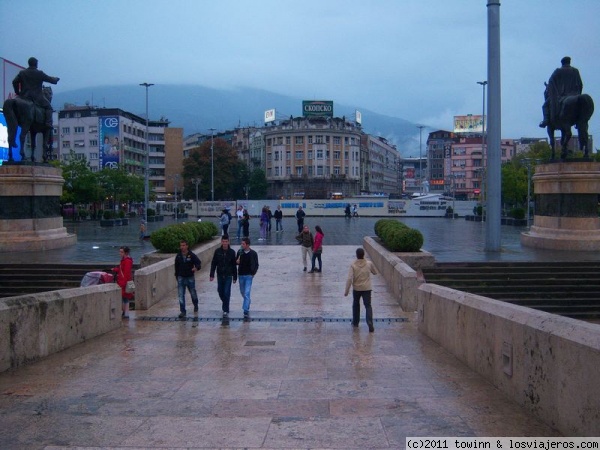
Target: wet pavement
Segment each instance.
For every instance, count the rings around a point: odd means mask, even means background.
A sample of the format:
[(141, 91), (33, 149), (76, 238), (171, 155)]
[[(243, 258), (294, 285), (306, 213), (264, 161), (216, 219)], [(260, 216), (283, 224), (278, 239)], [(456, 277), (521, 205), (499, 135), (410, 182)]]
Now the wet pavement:
[[(424, 235), (423, 249), (433, 253), (437, 261), (443, 262), (462, 261), (573, 261), (600, 260), (600, 252), (566, 252), (535, 249), (521, 246), (520, 239), (521, 232), (526, 231), (526, 227), (501, 226), (502, 251), (498, 252), (488, 252), (484, 251), (486, 227), (484, 223), (467, 221), (463, 218), (454, 219), (434, 218), (403, 218), (402, 221), (411, 227), (419, 229)], [(78, 244), (68, 248), (35, 253), (0, 254), (3, 263), (50, 263), (54, 262), (67, 263), (91, 263), (98, 262), (101, 267), (115, 262), (119, 256), (118, 247), (125, 244), (131, 248), (131, 254), (135, 262), (139, 262), (142, 255), (155, 250), (150, 241), (139, 241), (139, 219), (132, 219), (129, 226), (109, 227), (101, 227), (98, 221), (74, 222), (65, 222), (68, 232), (78, 234)], [(362, 245), (363, 236), (374, 236), (374, 225), (379, 218), (371, 218), (363, 217), (350, 219), (327, 217), (307, 217), (305, 223), (314, 231), (314, 226), (319, 225), (324, 229), (326, 245)], [(259, 234), (258, 220), (253, 220), (250, 229), (250, 237), (254, 246), (289, 245), (296, 245), (294, 237), (298, 232), (294, 218), (284, 218), (284, 233), (276, 233), (274, 220), (272, 230), (266, 241), (258, 241)], [(175, 223), (174, 219), (168, 218), (161, 222), (151, 222), (147, 225), (149, 233), (159, 228)], [(237, 223), (233, 220), (229, 234), (234, 238), (237, 234)], [(217, 224), (218, 218), (203, 218)], [(237, 239), (231, 241), (237, 245)]]
[(539, 422), (518, 405), (506, 399), (501, 392), (417, 330), (414, 313), (404, 313), (380, 276), (373, 277), (374, 333), (369, 333), (363, 317), (359, 329), (351, 326), (351, 297), (343, 297), (346, 274), (357, 244), (332, 246), (335, 236), (351, 235), (355, 239), (366, 220), (335, 225), (311, 219), (309, 225), (320, 223), (326, 233), (322, 273), (303, 273), (298, 245), (252, 245), (259, 255), (260, 268), (252, 287), (251, 322), (242, 321), (241, 298), (237, 284), (232, 287), (231, 318), (223, 323), (216, 281), (209, 282), (208, 260), (196, 277), (200, 303), (198, 316), (188, 313), (187, 321), (175, 319), (179, 311), (175, 289), (148, 311), (133, 311), (120, 329), (12, 371), (0, 374), (0, 449), (38, 449), (81, 448), (143, 449), (156, 448), (367, 449), (404, 448), (406, 436), (555, 436), (558, 432)]

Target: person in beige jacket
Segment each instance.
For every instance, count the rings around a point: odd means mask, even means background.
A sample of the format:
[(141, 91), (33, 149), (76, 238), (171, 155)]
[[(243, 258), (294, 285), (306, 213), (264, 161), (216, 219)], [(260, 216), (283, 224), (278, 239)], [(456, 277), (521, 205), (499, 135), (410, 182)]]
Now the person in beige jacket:
[(365, 252), (363, 248), (357, 248), (356, 253), (357, 259), (351, 264), (348, 274), (344, 296), (348, 296), (351, 285), (353, 288), (353, 313), (352, 326), (358, 327), (360, 319), (360, 299), (362, 297), (366, 312), (366, 321), (370, 332), (374, 332), (372, 308), (371, 303), (371, 293), (372, 289), (371, 282), (371, 274), (377, 275), (377, 271), (373, 263), (364, 259)]

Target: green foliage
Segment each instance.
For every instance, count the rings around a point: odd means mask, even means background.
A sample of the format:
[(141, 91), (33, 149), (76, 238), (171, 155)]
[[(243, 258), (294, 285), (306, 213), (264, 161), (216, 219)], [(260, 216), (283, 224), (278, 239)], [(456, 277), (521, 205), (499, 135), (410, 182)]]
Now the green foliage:
[(380, 238), (384, 246), (389, 250), (393, 252), (416, 252), (420, 251), (424, 240), (421, 232), (415, 229), (410, 228), (405, 224), (394, 219), (382, 219), (377, 221), (374, 227), (376, 235)]
[(103, 213), (103, 219), (106, 220), (114, 219), (115, 217), (115, 212), (111, 210), (105, 210)]
[(525, 209), (520, 207), (516, 207), (516, 208), (511, 209), (509, 213), (509, 216), (516, 219), (524, 219), (525, 217)]
[(148, 208), (147, 211), (147, 215), (148, 217), (155, 216), (156, 214), (156, 210), (152, 208)]
[(232, 199), (240, 195), (242, 187), (248, 183), (246, 165), (239, 159), (237, 151), (224, 140), (215, 137), (211, 159), (211, 138), (204, 142), (198, 147), (191, 149), (188, 157), (183, 162), (183, 169), (184, 187), (183, 198), (196, 200), (196, 187), (191, 180), (199, 177), (202, 181), (198, 188), (198, 200), (211, 199), (211, 167), (214, 167), (214, 200)]
[(252, 193), (252, 198), (259, 199), (265, 199), (267, 195), (268, 188), (268, 184), (265, 173), (262, 169), (256, 169), (251, 173), (248, 188), (249, 186), (249, 192)]
[(152, 233), (150, 237), (151, 244), (160, 252), (165, 253), (175, 253), (179, 251), (180, 240), (185, 240), (192, 246), (211, 239), (218, 234), (218, 229), (216, 225), (211, 222), (191, 222), (187, 223), (175, 224), (160, 229)]
[(482, 205), (478, 205), (474, 207), (474, 214), (477, 216), (482, 216), (483, 212), (483, 207)]

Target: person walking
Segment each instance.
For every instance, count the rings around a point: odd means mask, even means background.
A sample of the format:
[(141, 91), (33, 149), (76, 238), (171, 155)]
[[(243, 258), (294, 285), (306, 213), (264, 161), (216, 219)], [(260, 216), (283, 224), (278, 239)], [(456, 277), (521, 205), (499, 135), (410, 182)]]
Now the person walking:
[(227, 318), (229, 314), (229, 309), (232, 283), (235, 284), (237, 279), (236, 252), (230, 246), (229, 235), (224, 235), (221, 239), (221, 246), (215, 250), (211, 263), (210, 274), (209, 278), (211, 282), (214, 280), (215, 270), (217, 275), (217, 290), (222, 303), (223, 318)]
[(237, 237), (238, 241), (241, 237), (241, 234), (243, 226), (244, 210), (243, 206), (239, 205), (236, 211), (237, 223), (238, 226), (237, 231)]
[(243, 237), (249, 237), (249, 224), (250, 216), (247, 209), (244, 209), (243, 216), (243, 225), (242, 223), (243, 231)]
[(270, 206), (267, 205), (266, 208), (268, 218), (267, 223), (267, 232), (269, 233), (271, 232), (273, 215), (272, 211), (270, 210)]
[(301, 233), (303, 229), (304, 225), (305, 212), (303, 210), (302, 206), (299, 206), (297, 211), (296, 211), (295, 215), (297, 222), (298, 229), (298, 233)]
[(301, 246), (302, 257), (303, 265), (304, 266), (303, 271), (307, 272), (307, 254), (312, 260), (312, 250), (314, 243), (314, 239), (312, 234), (310, 231), (308, 226), (303, 226), (302, 231), (296, 236), (296, 240), (298, 241)]
[(186, 286), (189, 291), (194, 308), (194, 312), (198, 312), (198, 298), (195, 286), (195, 272), (201, 270), (201, 261), (193, 252), (189, 250), (189, 243), (185, 240), (180, 240), (180, 249), (175, 258), (175, 275), (178, 285), (178, 295), (180, 310), (179, 318), (186, 318), (185, 292)]
[[(324, 234), (320, 226), (318, 224), (315, 228), (316, 232), (314, 236), (314, 241), (312, 249), (311, 268), (310, 273), (318, 272), (322, 272), (322, 263), (321, 258), (323, 246), (322, 245)], [(316, 269), (316, 259), (319, 263), (319, 269)]]
[(257, 272), (259, 267), (259, 262), (257, 253), (250, 248), (250, 239), (247, 237), (243, 237), (241, 244), (241, 249), (238, 253), (238, 257), (236, 262), (238, 266), (238, 275), (240, 292), (243, 298), (243, 312), (245, 321), (249, 321), (250, 319), (251, 291), (253, 279)]
[(371, 274), (377, 275), (377, 271), (373, 263), (364, 259), (365, 252), (363, 248), (357, 248), (356, 253), (357, 259), (351, 265), (348, 274), (344, 296), (348, 296), (351, 285), (353, 289), (352, 326), (358, 327), (360, 319), (360, 300), (362, 297), (366, 312), (366, 321), (370, 332), (374, 332), (373, 319), (373, 315), (371, 303), (371, 294), (372, 290), (371, 281)]
[(268, 227), (268, 216), (267, 207), (263, 206), (260, 217), (260, 234), (259, 241), (261, 241), (266, 240), (266, 236)]
[(132, 272), (133, 260), (130, 255), (130, 248), (126, 246), (121, 246), (119, 249), (119, 253), (121, 258), (119, 266), (112, 268), (112, 272), (116, 272), (116, 281), (122, 292), (122, 319), (129, 319), (129, 302), (134, 298), (134, 294), (126, 292), (126, 288), (127, 282), (133, 280)]
[(280, 204), (279, 206), (278, 204), (276, 211), (275, 210), (274, 216), (276, 223), (276, 232), (283, 231), (282, 221), (283, 215)]
[(140, 230), (139, 239), (144, 241), (146, 233), (146, 228), (145, 221), (143, 220), (141, 220), (140, 225)]
[(230, 217), (228, 212), (227, 209), (223, 209), (221, 214), (219, 217), (219, 223), (221, 227), (222, 231), (221, 235), (227, 235), (228, 233), (228, 229), (230, 221)]

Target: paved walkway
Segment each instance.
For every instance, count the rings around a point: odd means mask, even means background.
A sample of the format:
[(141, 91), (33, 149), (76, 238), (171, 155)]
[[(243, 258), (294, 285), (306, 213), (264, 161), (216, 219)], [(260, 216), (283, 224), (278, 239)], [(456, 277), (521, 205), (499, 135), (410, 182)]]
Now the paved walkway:
[(404, 313), (386, 287), (382, 277), (374, 277), (374, 296), (375, 333), (369, 333), (364, 320), (358, 329), (351, 328), (351, 297), (342, 297), (348, 265), (354, 258), (355, 246), (325, 246), (323, 273), (303, 273), (298, 246), (256, 246), (261, 264), (252, 289), (251, 322), (243, 323), (239, 290), (235, 284), (232, 293), (232, 310), (230, 323), (221, 323), (216, 281), (208, 282), (208, 260), (197, 277), (200, 299), (199, 320), (174, 321), (179, 311), (175, 291), (148, 311), (133, 312), (120, 329), (14, 371), (0, 374), (0, 449), (32, 449), (83, 448), (303, 448), (366, 449), (404, 448), (405, 436), (553, 436), (558, 433), (539, 422), (431, 340), (418, 332), (413, 315)]

